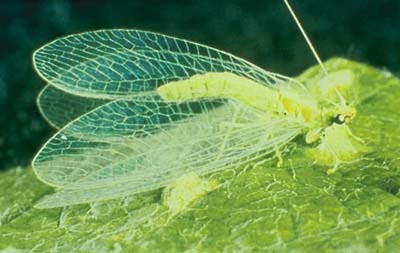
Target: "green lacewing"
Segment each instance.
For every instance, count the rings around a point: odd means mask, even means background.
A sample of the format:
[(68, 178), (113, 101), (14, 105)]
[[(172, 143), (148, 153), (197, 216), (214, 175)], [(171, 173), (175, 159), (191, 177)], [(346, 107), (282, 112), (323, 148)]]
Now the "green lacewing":
[[(264, 70), (245, 60), (228, 53), (194, 42), (148, 31), (118, 29), (86, 32), (67, 36), (48, 43), (33, 53), (34, 66), (38, 73), (47, 83), (37, 100), (41, 112), (46, 120), (59, 130), (40, 150), (32, 162), (34, 172), (41, 181), (56, 188), (57, 192), (36, 205), (40, 208), (49, 208), (116, 198), (172, 185), (188, 176), (194, 187), (205, 183), (190, 175), (201, 176), (227, 168), (237, 166), (275, 153), (297, 136), (304, 135), (306, 143), (318, 143), (315, 148), (323, 161), (334, 164), (353, 159), (359, 152), (359, 140), (351, 134), (348, 123), (355, 115), (355, 108), (345, 100), (345, 93), (352, 88), (355, 77), (351, 71), (343, 70), (325, 75), (321, 72), (321, 78), (305, 85), (291, 78)], [(194, 195), (192, 199), (204, 194), (204, 190), (196, 190)], [(213, 188), (212, 184), (207, 184), (207, 191)], [(174, 198), (171, 203), (184, 198)]]

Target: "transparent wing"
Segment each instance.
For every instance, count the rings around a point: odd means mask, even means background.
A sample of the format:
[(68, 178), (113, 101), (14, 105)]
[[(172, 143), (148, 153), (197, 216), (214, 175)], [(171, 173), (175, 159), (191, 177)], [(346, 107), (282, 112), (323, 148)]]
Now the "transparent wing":
[(219, 99), (177, 103), (162, 102), (158, 97), (147, 98), (123, 99), (108, 103), (73, 121), (60, 131), (45, 144), (33, 161), (34, 171), (41, 180), (62, 190), (45, 201), (41, 207), (66, 205), (107, 199), (150, 190), (167, 185), (187, 173), (192, 172), (202, 175), (225, 168), (274, 151), (278, 147), (288, 142), (300, 132), (301, 127), (285, 119), (272, 118), (265, 113), (253, 110), (238, 102)]
[(105, 99), (87, 98), (73, 95), (60, 90), (49, 84), (44, 87), (40, 93), (37, 98), (37, 103), (39, 110), (48, 123), (55, 128), (59, 129), (74, 119), (84, 114), (93, 109), (110, 101)]
[(208, 72), (221, 72), (228, 71), (254, 80), (265, 85), (273, 85), (277, 83), (288, 82), (298, 83), (294, 80), (274, 73), (268, 72), (240, 58), (219, 50), (189, 41), (151, 32), (132, 30), (113, 29), (115, 30), (101, 30), (72, 35), (58, 39), (38, 49), (33, 56), (34, 65), (40, 76), (50, 83), (67, 92), (81, 96), (104, 98), (108, 99), (135, 95), (139, 92), (151, 91), (163, 84), (173, 81), (187, 78), (195, 74), (200, 74)]

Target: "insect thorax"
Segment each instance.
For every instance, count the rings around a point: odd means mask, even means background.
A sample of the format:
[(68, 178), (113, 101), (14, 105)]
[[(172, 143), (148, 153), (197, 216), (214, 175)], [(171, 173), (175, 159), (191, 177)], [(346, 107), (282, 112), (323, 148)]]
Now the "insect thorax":
[(356, 76), (351, 70), (341, 70), (329, 74), (321, 78), (313, 80), (306, 84), (312, 95), (317, 98), (320, 110), (320, 116), (315, 119), (311, 124), (306, 136), (306, 143), (319, 143), (313, 152), (314, 156), (318, 161), (325, 163), (337, 163), (354, 160), (358, 158), (361, 152), (366, 150), (362, 140), (354, 135), (350, 129), (350, 125), (356, 114), (356, 109), (353, 104), (356, 99), (354, 95), (357, 84)]

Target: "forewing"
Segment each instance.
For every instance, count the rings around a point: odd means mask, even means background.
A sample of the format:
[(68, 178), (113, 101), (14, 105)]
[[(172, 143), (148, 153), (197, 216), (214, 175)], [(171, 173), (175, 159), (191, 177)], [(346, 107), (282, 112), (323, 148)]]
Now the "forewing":
[(67, 92), (82, 96), (102, 98), (115, 98), (136, 95), (140, 92), (150, 91), (155, 89), (161, 85), (169, 82), (187, 78), (195, 74), (200, 74), (208, 72), (221, 72), (228, 71), (254, 80), (265, 85), (273, 85), (277, 83), (297, 82), (289, 78), (274, 73), (268, 72), (242, 59), (225, 52), (200, 44), (156, 33), (143, 31), (116, 29), (112, 30), (101, 30), (72, 35), (58, 39), (38, 49), (33, 56), (34, 65), (40, 76), (50, 83)]
[(239, 164), (274, 151), (278, 147), (286, 143), (299, 133), (300, 127), (285, 118), (272, 118), (265, 113), (253, 110), (233, 100), (208, 100), (178, 103), (166, 103), (153, 96), (153, 101), (148, 98), (143, 99), (117, 100), (104, 105), (70, 123), (56, 134), (41, 150), (35, 158), (33, 163), (34, 171), (41, 180), (62, 190), (53, 197), (60, 203), (71, 204), (74, 195), (80, 194), (75, 203), (89, 202), (146, 191), (167, 185), (187, 173), (193, 172), (202, 175)]
[(62, 128), (64, 126), (71, 121), (80, 116), (110, 101), (105, 99), (89, 98), (78, 96), (76, 96), (58, 89), (51, 85), (46, 85), (39, 94), (37, 99), (37, 103), (39, 110), (42, 115), (50, 125), (58, 129)]

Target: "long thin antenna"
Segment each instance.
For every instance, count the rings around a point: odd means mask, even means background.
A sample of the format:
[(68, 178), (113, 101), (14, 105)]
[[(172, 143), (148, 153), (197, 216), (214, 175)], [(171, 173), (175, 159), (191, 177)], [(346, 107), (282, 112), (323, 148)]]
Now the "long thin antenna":
[(288, 9), (296, 23), (306, 41), (314, 56), (321, 67), (321, 68), (325, 75), (328, 75), (328, 71), (327, 71), (318, 54), (315, 49), (306, 33), (298, 19), (296, 15), (288, 1), (289, 0), (284, 0), (285, 3)]

